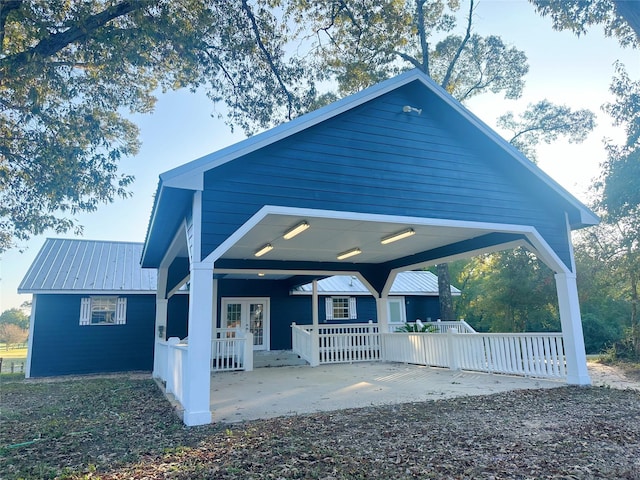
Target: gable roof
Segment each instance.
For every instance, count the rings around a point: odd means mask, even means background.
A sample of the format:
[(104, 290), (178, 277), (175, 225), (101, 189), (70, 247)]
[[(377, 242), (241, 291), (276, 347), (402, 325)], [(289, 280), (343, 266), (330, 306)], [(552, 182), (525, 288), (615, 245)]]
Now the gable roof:
[(166, 234), (173, 235), (180, 221), (177, 217), (188, 209), (191, 192), (204, 189), (204, 173), (301, 132), (409, 84), (425, 88), (446, 105), (451, 113), (469, 129), (487, 140), (499, 150), (500, 154), (533, 176), (532, 180), (549, 189), (552, 196), (561, 199), (570, 217), (570, 227), (574, 229), (596, 224), (599, 220), (595, 214), (504, 139), (456, 100), (424, 73), (414, 69), (368, 88), (362, 91), (240, 142), (190, 162), (161, 174), (147, 233), (143, 255), (143, 264), (151, 266), (159, 263), (161, 252), (165, 252), (171, 239)]
[[(389, 295), (416, 296), (438, 296), (438, 280), (436, 275), (429, 271), (407, 271), (398, 273), (390, 291)], [(371, 295), (371, 293), (361, 281), (357, 277), (348, 275), (337, 275), (318, 280), (318, 293), (321, 295)], [(312, 291), (312, 283), (295, 287), (291, 292), (292, 295), (311, 295)], [(462, 291), (451, 285), (451, 291), (452, 295), (460, 295)]]
[(139, 262), (143, 247), (142, 243), (47, 238), (45, 242), (18, 288), (18, 293), (71, 293), (75, 294), (90, 293), (108, 294), (155, 293), (157, 281), (156, 269), (142, 269)]

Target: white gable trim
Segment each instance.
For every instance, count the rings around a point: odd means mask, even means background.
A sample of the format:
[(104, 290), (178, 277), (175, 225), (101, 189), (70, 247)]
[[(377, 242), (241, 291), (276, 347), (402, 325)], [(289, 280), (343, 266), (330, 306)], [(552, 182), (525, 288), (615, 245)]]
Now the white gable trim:
[(228, 162), (255, 151), (323, 122), (414, 81), (420, 82), (477, 129), (547, 185), (578, 210), (583, 224), (594, 225), (599, 223), (598, 217), (560, 185), (475, 115), (467, 109), (425, 74), (417, 69), (413, 69), (321, 108), (223, 149), (168, 171), (160, 175), (162, 186), (195, 190), (204, 190), (204, 173)]

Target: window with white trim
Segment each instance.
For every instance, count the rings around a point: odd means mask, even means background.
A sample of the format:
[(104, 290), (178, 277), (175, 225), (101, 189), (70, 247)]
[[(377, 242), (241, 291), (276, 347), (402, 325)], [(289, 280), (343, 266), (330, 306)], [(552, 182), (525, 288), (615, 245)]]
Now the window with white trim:
[(326, 315), (326, 320), (344, 320), (355, 319), (357, 318), (356, 305), (356, 297), (327, 297), (325, 305)]
[(126, 298), (113, 296), (94, 296), (90, 297), (83, 297), (81, 300), (80, 325), (119, 325), (126, 324)]

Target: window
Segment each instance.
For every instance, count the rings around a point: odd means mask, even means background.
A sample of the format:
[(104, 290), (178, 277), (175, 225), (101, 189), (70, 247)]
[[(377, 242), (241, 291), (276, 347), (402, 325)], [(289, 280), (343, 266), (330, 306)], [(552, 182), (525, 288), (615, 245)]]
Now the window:
[(85, 297), (81, 299), (80, 325), (119, 325), (126, 323), (126, 298), (122, 297), (108, 296), (94, 296), (92, 297)]
[(355, 319), (357, 318), (356, 307), (356, 297), (330, 297), (326, 299), (326, 320), (344, 320)]

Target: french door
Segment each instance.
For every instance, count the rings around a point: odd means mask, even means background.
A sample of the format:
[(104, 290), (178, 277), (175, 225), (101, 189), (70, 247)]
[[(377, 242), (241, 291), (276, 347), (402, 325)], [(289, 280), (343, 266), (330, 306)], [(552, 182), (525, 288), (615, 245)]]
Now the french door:
[(222, 298), (221, 306), (222, 314), (223, 328), (234, 329), (249, 330), (253, 335), (253, 340), (254, 350), (269, 350), (269, 298)]

